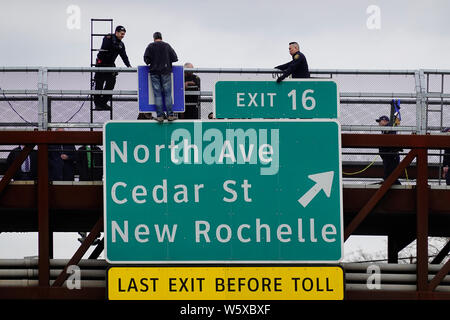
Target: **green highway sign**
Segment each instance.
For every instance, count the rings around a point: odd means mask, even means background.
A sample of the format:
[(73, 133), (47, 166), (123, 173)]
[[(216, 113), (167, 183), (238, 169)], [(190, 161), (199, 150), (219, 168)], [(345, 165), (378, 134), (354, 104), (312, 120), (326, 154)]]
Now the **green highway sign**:
[(215, 106), (214, 114), (216, 118), (298, 118), (311, 119), (315, 118), (330, 119), (338, 119), (339, 101), (337, 84), (334, 80), (314, 79), (291, 80), (287, 79), (279, 83), (272, 81), (217, 81), (214, 87), (213, 98)]
[(140, 121), (110, 121), (104, 125), (104, 223), (106, 260), (111, 263), (187, 263), (336, 262), (341, 259), (343, 248), (340, 124), (333, 120), (262, 120), (244, 120), (180, 121), (162, 124)]

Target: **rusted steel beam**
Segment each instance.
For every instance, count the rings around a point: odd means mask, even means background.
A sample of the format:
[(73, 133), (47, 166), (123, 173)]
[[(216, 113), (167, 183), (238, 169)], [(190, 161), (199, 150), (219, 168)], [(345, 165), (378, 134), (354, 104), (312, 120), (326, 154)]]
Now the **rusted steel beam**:
[(45, 287), (49, 286), (50, 272), (50, 241), (49, 214), (48, 169), (48, 144), (38, 144), (38, 188), (37, 192), (38, 198), (38, 238), (39, 246), (38, 244), (39, 262), (39, 286)]
[[(342, 133), (342, 148), (377, 148), (380, 146), (394, 146), (406, 148), (429, 148), (442, 149), (450, 146), (450, 135), (413, 135), (399, 134), (395, 135), (373, 134), (352, 134)], [(61, 144), (102, 144), (102, 131), (7, 131), (2, 131), (0, 135), (0, 144), (36, 144), (40, 143)]]
[(104, 239), (101, 239), (100, 241), (94, 250), (88, 258), (89, 259), (98, 259), (98, 258), (103, 251), (104, 249)]
[(102, 145), (102, 131), (2, 131), (0, 134), (0, 144), (45, 144), (87, 144)]
[[(360, 134), (342, 133), (342, 148), (377, 148), (381, 146), (391, 147), (402, 147), (407, 149), (412, 148), (426, 148), (443, 149), (450, 146), (450, 135), (431, 135), (399, 134), (395, 135), (377, 134)], [(41, 143), (60, 144), (92, 144), (101, 145), (103, 133), (100, 131), (2, 131), (0, 135), (0, 144), (37, 144)]]
[(431, 262), (431, 264), (440, 264), (447, 255), (449, 254), (450, 250), (450, 240), (448, 240), (448, 241), (446, 244), (440, 251), (436, 256)]
[(416, 152), (413, 148), (408, 154), (400, 163), (398, 166), (384, 182), (381, 186), (366, 204), (358, 213), (349, 225), (345, 228), (344, 237), (344, 241), (348, 239), (349, 237), (359, 225), (367, 216), (382, 198), (386, 193), (401, 173), (411, 162), (416, 156)]
[(51, 203), (50, 205), (51, 209), (68, 209), (75, 210), (98, 209), (102, 209), (103, 201), (103, 185), (83, 185), (79, 184), (67, 185), (62, 185), (52, 184), (50, 187), (50, 197)]
[[(380, 146), (384, 146), (388, 147), (393, 146), (407, 148), (427, 148), (442, 149), (450, 146), (450, 135), (413, 135), (399, 134), (395, 135), (373, 134), (350, 134), (344, 133), (342, 136), (342, 148), (377, 148)], [(102, 131), (2, 131), (0, 135), (0, 144), (37, 144), (41, 143), (58, 144), (91, 144), (102, 145)]]
[(387, 134), (349, 134), (343, 133), (341, 137), (342, 145), (343, 148), (377, 148), (381, 146), (390, 147), (402, 147), (406, 149), (413, 148), (429, 148), (442, 149), (446, 147), (450, 147), (450, 135), (409, 135), (399, 134), (395, 135)]
[(416, 194), (417, 214), (416, 219), (417, 223), (416, 227), (417, 245), (417, 290), (420, 291), (426, 291), (428, 287), (428, 211), (429, 206), (428, 199), (428, 185), (427, 168), (428, 162), (427, 149), (417, 149), (417, 159), (418, 175), (416, 184)]
[[(343, 164), (342, 169), (343, 173), (342, 177), (347, 178), (378, 178), (382, 179), (384, 175), (384, 169), (382, 164), (375, 164), (366, 169), (365, 169), (369, 163), (363, 164), (356, 164), (346, 163), (348, 164)], [(406, 174), (404, 170), (399, 177), (412, 180), (417, 178), (417, 169), (414, 163), (408, 168)], [(439, 165), (435, 164), (436, 165), (428, 165), (428, 179), (440, 179), (439, 169)], [(445, 180), (442, 181), (445, 182)]]
[(434, 291), (439, 284), (443, 279), (450, 271), (450, 260), (448, 260), (440, 270), (433, 278), (429, 283), (428, 286), (428, 290), (430, 291)]
[[(68, 232), (89, 231), (103, 213), (102, 209), (103, 193), (101, 184), (86, 184), (75, 182), (69, 185), (50, 185), (49, 189), (50, 229), (54, 232)], [(366, 219), (359, 226), (354, 233), (360, 234), (387, 235), (397, 232), (399, 227), (406, 231), (416, 234), (416, 194), (415, 185), (410, 188), (391, 188), (373, 209)], [(0, 200), (0, 232), (33, 232), (38, 231), (37, 198), (37, 184), (13, 183), (6, 188)], [(430, 214), (429, 221), (429, 236), (444, 237), (449, 237), (448, 226), (450, 222), (450, 189), (429, 189)], [(356, 188), (343, 187), (344, 222), (346, 227), (377, 191), (380, 185), (373, 188), (366, 187)], [(390, 223), (385, 223), (388, 218)]]
[(100, 218), (94, 226), (87, 237), (80, 246), (68, 263), (64, 268), (51, 287), (60, 287), (68, 277), (67, 268), (72, 265), (77, 265), (82, 258), (90, 247), (95, 239), (98, 237), (103, 228), (103, 218)]
[(26, 145), (16, 158), (15, 158), (13, 162), (10, 166), (5, 173), (3, 177), (0, 181), (0, 195), (9, 183), (17, 171), (24, 161), (34, 148), (34, 144), (29, 144), (31, 145)]
[[(49, 184), (49, 197), (50, 201), (49, 206), (50, 209), (81, 210), (102, 209), (103, 194), (102, 191), (103, 186), (100, 184), (79, 184), (75, 181), (74, 184), (66, 185)], [(5, 189), (0, 199), (0, 208), (32, 209), (36, 208), (37, 183), (25, 181), (9, 184), (7, 189)]]

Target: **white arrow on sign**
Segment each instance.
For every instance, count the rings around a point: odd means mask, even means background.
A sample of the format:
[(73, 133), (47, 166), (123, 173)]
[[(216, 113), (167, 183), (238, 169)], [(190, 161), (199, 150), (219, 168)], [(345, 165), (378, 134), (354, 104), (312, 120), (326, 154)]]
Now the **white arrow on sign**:
[(307, 176), (316, 183), (313, 187), (306, 192), (302, 197), (297, 200), (303, 207), (306, 207), (319, 192), (323, 190), (327, 197), (330, 197), (332, 184), (333, 183), (334, 171), (324, 172)]

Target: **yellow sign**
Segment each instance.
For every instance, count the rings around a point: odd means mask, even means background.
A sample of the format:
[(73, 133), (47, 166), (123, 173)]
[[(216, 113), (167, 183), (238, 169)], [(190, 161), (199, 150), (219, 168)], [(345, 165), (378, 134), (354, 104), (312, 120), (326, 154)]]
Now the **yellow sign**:
[(312, 267), (112, 267), (108, 269), (108, 300), (342, 300), (344, 296), (344, 276), (342, 267), (332, 266)]

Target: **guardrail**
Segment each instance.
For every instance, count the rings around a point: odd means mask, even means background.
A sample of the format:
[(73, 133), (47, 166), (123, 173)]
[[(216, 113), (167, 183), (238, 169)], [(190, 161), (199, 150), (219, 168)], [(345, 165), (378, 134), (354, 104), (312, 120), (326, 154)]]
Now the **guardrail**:
[[(366, 70), (311, 69), (311, 76), (317, 78), (328, 78), (337, 80), (340, 91), (341, 110), (351, 109), (341, 116), (342, 131), (380, 131), (379, 127), (374, 124), (374, 119), (370, 117), (371, 124), (360, 122), (351, 117), (358, 112), (365, 115), (369, 114), (368, 110), (375, 111), (380, 115), (384, 107), (389, 106), (392, 99), (402, 99), (402, 111), (408, 112), (408, 121), (395, 129), (383, 128), (389, 130), (404, 131), (417, 134), (424, 134), (434, 131), (440, 131), (447, 121), (444, 108), (450, 105), (450, 92), (445, 92), (447, 88), (446, 78), (450, 75), (450, 70), (434, 70), (430, 69), (408, 70)], [(102, 90), (54, 89), (49, 87), (49, 75), (58, 74), (89, 74), (93, 72), (113, 72), (133, 74), (137, 72), (137, 68), (71, 67), (0, 67), (0, 73), (25, 73), (36, 77), (36, 89), (11, 88), (5, 89), (0, 79), (0, 100), (9, 103), (16, 101), (37, 101), (37, 116), (36, 121), (5, 121), (0, 124), (1, 127), (35, 127), (41, 130), (58, 127), (79, 128), (101, 128), (104, 121), (75, 121), (61, 122), (53, 119), (51, 105), (55, 101), (89, 101), (92, 94), (114, 94), (114, 101), (137, 102), (137, 90)], [(193, 68), (184, 70), (208, 77), (233, 77), (238, 79), (252, 77), (265, 77), (272, 80), (281, 70), (274, 69), (252, 68)], [(213, 102), (212, 91), (213, 78), (208, 85), (203, 82), (201, 91), (189, 91), (185, 95), (198, 95), (202, 103), (203, 115), (207, 114), (208, 108)], [(437, 78), (439, 83), (437, 90), (431, 90)], [(386, 80), (390, 80), (395, 88), (390, 92), (391, 84)], [(137, 86), (134, 80), (132, 88)], [(59, 87), (65, 83), (56, 83)], [(360, 109), (352, 109), (354, 105)]]

